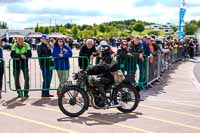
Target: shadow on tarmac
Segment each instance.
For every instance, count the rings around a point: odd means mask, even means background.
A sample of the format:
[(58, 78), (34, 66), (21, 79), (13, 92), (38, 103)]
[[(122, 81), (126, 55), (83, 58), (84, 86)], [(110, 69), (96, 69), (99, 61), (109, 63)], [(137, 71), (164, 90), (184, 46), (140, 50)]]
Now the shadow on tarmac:
[[(9, 109), (15, 109), (16, 107), (25, 106), (28, 104), (24, 103), (25, 101), (32, 100), (31, 98), (25, 98), (18, 100), (20, 99), (16, 97), (14, 98), (13, 98), (7, 101), (3, 101), (1, 102), (2, 106), (6, 106), (8, 110)], [(41, 98), (41, 99), (34, 101), (31, 105), (35, 106), (39, 106), (44, 107), (46, 105), (54, 106), (58, 106), (58, 104), (57, 99), (45, 98)]]
[(168, 85), (169, 84), (171, 79), (172, 79), (174, 78), (170, 75), (173, 74), (178, 67), (182, 64), (186, 62), (176, 62), (176, 63), (171, 65), (168, 70), (167, 70), (163, 73), (161, 73), (161, 76), (159, 81), (155, 82), (151, 85), (153, 85), (153, 87), (148, 89), (144, 91), (141, 91), (141, 98), (144, 100), (148, 98), (150, 96), (156, 96), (163, 93), (166, 93), (164, 89), (164, 87)]
[(24, 106), (27, 105), (22, 102), (25, 102), (27, 99), (28, 98), (22, 99), (18, 101), (18, 97), (14, 97), (16, 98), (11, 98), (13, 99), (9, 100), (2, 104), (2, 105), (7, 107), (7, 109), (15, 109), (15, 108), (20, 106)]
[(58, 106), (58, 100), (56, 99), (46, 98), (42, 98), (38, 100), (33, 103), (32, 104), (32, 105), (37, 106), (44, 106), (46, 104), (52, 106)]
[(85, 117), (80, 117), (82, 116), (74, 118), (70, 117), (66, 117), (57, 119), (58, 122), (70, 122), (75, 123), (84, 124), (88, 126), (103, 125), (111, 125), (125, 121), (129, 119), (134, 119), (138, 118), (138, 115), (142, 115), (142, 113), (137, 113), (134, 115), (130, 114), (132, 115), (121, 113), (108, 113), (104, 114), (96, 113), (89, 113), (89, 115)]

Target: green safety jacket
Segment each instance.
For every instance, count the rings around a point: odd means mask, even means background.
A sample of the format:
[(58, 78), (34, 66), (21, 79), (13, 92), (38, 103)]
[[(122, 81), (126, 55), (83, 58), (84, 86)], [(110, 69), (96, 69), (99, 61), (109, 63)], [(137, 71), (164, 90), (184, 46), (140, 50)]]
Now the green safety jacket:
[[(14, 69), (27, 68), (28, 68), (28, 58), (31, 58), (32, 56), (31, 48), (29, 44), (27, 43), (23, 43), (23, 46), (22, 47), (18, 47), (20, 46), (16, 43), (15, 42), (12, 46), (11, 51), (11, 56), (13, 59), (13, 65)], [(27, 59), (25, 59), (25, 60), (21, 58), (21, 55), (25, 55)], [(20, 60), (17, 60), (18, 59)]]

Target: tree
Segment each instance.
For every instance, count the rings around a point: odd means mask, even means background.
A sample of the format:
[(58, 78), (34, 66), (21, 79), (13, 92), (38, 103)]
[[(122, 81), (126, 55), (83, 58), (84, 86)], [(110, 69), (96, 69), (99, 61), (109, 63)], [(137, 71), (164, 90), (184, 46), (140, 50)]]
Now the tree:
[(72, 27), (73, 26), (69, 23), (68, 23), (64, 26), (68, 29), (71, 29)]
[(93, 31), (91, 30), (84, 30), (80, 32), (80, 37), (83, 38), (90, 38), (94, 36)]
[(39, 24), (37, 24), (35, 28), (35, 32), (39, 32)]
[(5, 29), (9, 28), (7, 27), (7, 23), (5, 22), (3, 22), (2, 28)]
[(122, 31), (120, 31), (119, 36), (122, 37), (126, 37), (130, 34), (128, 33), (124, 30)]
[(140, 23), (136, 23), (133, 28), (133, 30), (137, 31), (138, 32), (143, 32), (145, 29), (144, 24)]
[(176, 26), (173, 26), (172, 28), (174, 32), (178, 32), (176, 31), (178, 30)]
[(79, 33), (77, 25), (73, 25), (71, 32), (72, 32), (72, 37), (76, 39), (77, 37), (78, 39), (78, 31)]
[(0, 28), (3, 29), (8, 29), (7, 23), (3, 21), (1, 22), (0, 20)]
[(93, 31), (95, 38), (98, 34), (98, 31), (95, 27), (93, 30)]
[(158, 31), (153, 30), (151, 31), (150, 31), (146, 34), (151, 35), (153, 35), (151, 34), (158, 36), (160, 35), (160, 32)]
[(81, 30), (82, 31), (87, 29), (88, 25), (84, 24), (81, 26), (80, 26), (79, 30)]
[(41, 26), (39, 28), (39, 32), (43, 33), (44, 35), (45, 31), (45, 27)]
[(105, 25), (104, 24), (100, 24), (99, 27), (99, 31), (103, 33), (106, 31)]
[(63, 26), (59, 28), (59, 32), (63, 33), (61, 34), (66, 34), (67, 32), (66, 31), (66, 27)]
[(200, 19), (197, 24), (198, 24), (198, 27), (200, 27)]
[(186, 35), (194, 35), (198, 28), (198, 26), (196, 24), (192, 23), (186, 23), (184, 27), (184, 31)]
[(45, 31), (44, 29), (45, 34), (49, 34), (50, 32), (50, 31), (49, 27), (45, 27)]
[(56, 32), (59, 32), (59, 27), (61, 26), (57, 25), (55, 26)]
[(51, 29), (52, 34), (54, 32), (56, 32), (56, 29), (54, 25)]
[(194, 20), (191, 20), (190, 23), (193, 24), (197, 25), (198, 21)]

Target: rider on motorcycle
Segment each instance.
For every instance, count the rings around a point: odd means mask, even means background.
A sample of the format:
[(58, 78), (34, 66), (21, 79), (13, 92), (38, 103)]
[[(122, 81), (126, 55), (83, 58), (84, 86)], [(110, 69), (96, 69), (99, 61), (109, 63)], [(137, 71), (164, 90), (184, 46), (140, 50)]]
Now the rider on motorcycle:
[(105, 41), (101, 41), (100, 45), (96, 48), (99, 56), (97, 57), (96, 64), (101, 63), (112, 64), (113, 58), (112, 59), (112, 55), (114, 52), (112, 50), (111, 46)]

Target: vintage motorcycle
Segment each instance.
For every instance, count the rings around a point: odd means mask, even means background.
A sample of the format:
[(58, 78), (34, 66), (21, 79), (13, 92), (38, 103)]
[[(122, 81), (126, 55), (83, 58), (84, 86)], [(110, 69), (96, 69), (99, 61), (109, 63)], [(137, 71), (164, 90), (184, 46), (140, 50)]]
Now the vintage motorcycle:
[(90, 106), (96, 109), (103, 109), (116, 108), (120, 111), (124, 113), (129, 113), (135, 110), (137, 107), (140, 101), (140, 95), (135, 86), (134, 86), (128, 81), (126, 81), (126, 79), (123, 74), (116, 66), (116, 65), (109, 66), (109, 65), (104, 64), (102, 65), (98, 65), (93, 67), (86, 70), (81, 70), (80, 72), (76, 73), (73, 74), (73, 82), (68, 83), (64, 83), (62, 91), (58, 99), (58, 104), (61, 111), (66, 115), (72, 117), (77, 117), (84, 113), (88, 108)]

